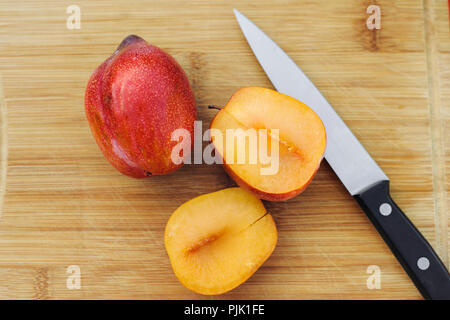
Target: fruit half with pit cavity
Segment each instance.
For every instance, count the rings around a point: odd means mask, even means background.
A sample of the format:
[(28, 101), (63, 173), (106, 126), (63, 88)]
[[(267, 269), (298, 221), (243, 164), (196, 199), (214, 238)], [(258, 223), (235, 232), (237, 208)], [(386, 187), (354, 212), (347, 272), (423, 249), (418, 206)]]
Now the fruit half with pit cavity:
[[(310, 108), (298, 100), (270, 89), (255, 87), (247, 87), (239, 90), (234, 94), (224, 108), (219, 111), (211, 123), (211, 138), (217, 151), (223, 159), (224, 167), (226, 171), (240, 186), (249, 190), (262, 199), (273, 201), (286, 200), (295, 196), (303, 191), (311, 181), (319, 167), (324, 155), (326, 144), (326, 133), (324, 125), (318, 115)], [(256, 131), (256, 140), (250, 137)]]
[(181, 205), (171, 216), (166, 226), (165, 233), (165, 246), (175, 274), (184, 286), (198, 293), (206, 295), (215, 295), (224, 293), (238, 286), (249, 278), (263, 263), (270, 256), (276, 245), (277, 239), (277, 230), (271, 215), (267, 213), (262, 203), (255, 195), (241, 188), (230, 188), (197, 197)]
[[(113, 54), (94, 71), (87, 85), (85, 96), (85, 110), (92, 133), (103, 154), (116, 169), (126, 175), (138, 178), (166, 174), (174, 171), (182, 165), (173, 162), (171, 156), (172, 148), (179, 143), (171, 139), (172, 132), (178, 129), (186, 129), (193, 138), (194, 121), (196, 117), (195, 99), (186, 75), (174, 58), (159, 48), (148, 43), (138, 36), (131, 35), (124, 39)], [(187, 145), (183, 150), (190, 150), (191, 141), (182, 141)]]

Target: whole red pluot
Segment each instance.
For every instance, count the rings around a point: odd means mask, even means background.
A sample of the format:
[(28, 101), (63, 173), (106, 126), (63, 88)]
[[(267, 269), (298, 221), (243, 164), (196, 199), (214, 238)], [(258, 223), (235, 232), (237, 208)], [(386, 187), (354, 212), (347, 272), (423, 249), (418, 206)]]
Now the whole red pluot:
[(101, 150), (110, 163), (123, 174), (137, 178), (167, 174), (179, 168), (183, 164), (175, 164), (171, 159), (172, 148), (180, 142), (171, 140), (171, 135), (174, 130), (183, 128), (189, 131), (193, 140), (194, 122), (196, 118), (195, 99), (188, 80), (183, 70), (173, 57), (137, 36), (131, 35), (124, 39), (115, 52), (94, 71), (87, 85), (85, 97), (85, 109), (91, 130)]

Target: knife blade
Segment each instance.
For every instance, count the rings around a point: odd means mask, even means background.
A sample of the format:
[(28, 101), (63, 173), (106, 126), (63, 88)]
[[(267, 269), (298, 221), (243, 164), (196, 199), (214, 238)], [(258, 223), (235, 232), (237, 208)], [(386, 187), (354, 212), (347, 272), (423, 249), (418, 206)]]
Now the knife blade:
[(431, 246), (391, 198), (389, 192), (389, 179), (357, 139), (326, 99), (296, 64), (280, 47), (252, 22), (236, 9), (234, 9), (235, 15), (241, 29), (254, 54), (275, 88), (280, 92), (302, 101), (316, 112), (323, 121), (327, 134), (327, 145), (324, 157), (351, 195), (355, 198), (390, 248), (425, 299), (450, 299), (450, 276), (445, 266)]

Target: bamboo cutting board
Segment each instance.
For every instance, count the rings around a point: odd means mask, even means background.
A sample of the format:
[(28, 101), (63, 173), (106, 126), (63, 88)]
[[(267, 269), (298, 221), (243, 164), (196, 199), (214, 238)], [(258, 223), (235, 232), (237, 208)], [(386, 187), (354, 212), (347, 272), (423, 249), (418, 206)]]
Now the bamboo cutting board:
[[(449, 247), (450, 169), (450, 45), (447, 2), (443, 0), (311, 1), (199, 1), (77, 1), (81, 11), (81, 28), (72, 30), (66, 27), (68, 1), (22, 1), (0, 0), (0, 213), (0, 298), (62, 299), (79, 298), (105, 298), (200, 299), (205, 298), (184, 288), (174, 276), (164, 248), (163, 233), (168, 216), (182, 203), (196, 196), (235, 185), (219, 165), (187, 165), (172, 175), (139, 180), (122, 176), (104, 159), (89, 130), (84, 111), (84, 92), (87, 81), (95, 68), (113, 52), (120, 41), (129, 34), (136, 34), (172, 54), (187, 72), (195, 93), (199, 118), (206, 129), (215, 113), (207, 108), (208, 104), (224, 105), (233, 92), (244, 86), (272, 87), (248, 46), (231, 11), (235, 6), (261, 27), (302, 67), (390, 178), (393, 197), (430, 242), (448, 266)], [(359, 207), (324, 161), (315, 179), (304, 193), (286, 202), (264, 204), (276, 220), (279, 233), (278, 245), (271, 257), (246, 283), (225, 295), (206, 298), (247, 299), (417, 299), (421, 296)], [(371, 3), (381, 6), (381, 30), (368, 31), (366, 9)], [(369, 266), (380, 267), (381, 288), (369, 290), (366, 284)], [(80, 289), (68, 289), (68, 266), (77, 266), (81, 274)]]

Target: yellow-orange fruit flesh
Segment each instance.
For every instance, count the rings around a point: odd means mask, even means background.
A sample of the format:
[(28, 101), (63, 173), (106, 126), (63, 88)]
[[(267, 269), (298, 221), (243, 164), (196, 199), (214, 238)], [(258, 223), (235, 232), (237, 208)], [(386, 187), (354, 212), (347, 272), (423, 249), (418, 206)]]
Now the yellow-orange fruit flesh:
[(238, 286), (250, 277), (263, 263), (270, 255), (276, 246), (277, 238), (276, 226), (270, 214), (267, 214), (261, 201), (251, 193), (241, 188), (231, 188), (200, 196), (189, 201), (180, 206), (171, 216), (166, 226), (165, 233), (165, 245), (175, 274), (184, 286), (198, 293), (208, 295), (217, 295), (228, 291)]
[[(273, 201), (289, 199), (304, 190), (312, 179), (322, 160), (326, 145), (326, 133), (322, 122), (315, 112), (303, 103), (286, 95), (269, 89), (256, 87), (249, 87), (238, 90), (227, 104), (216, 116), (211, 125), (211, 129), (217, 129), (221, 131), (223, 138), (223, 143), (218, 143), (216, 137), (212, 135), (212, 140), (217, 150), (224, 160), (224, 167), (233, 179), (241, 186), (257, 194), (260, 198)], [(269, 134), (267, 145), (270, 154), (271, 139), (275, 139), (279, 150), (279, 159), (278, 170), (277, 174), (261, 175), (261, 168), (268, 167), (268, 164), (262, 164), (259, 158), (259, 150), (261, 146), (259, 140), (257, 149), (252, 151), (248, 148), (249, 140), (245, 149), (238, 149), (237, 139), (234, 144), (234, 157), (227, 157), (231, 150), (227, 148), (226, 133), (227, 129), (240, 129), (244, 131), (250, 129), (267, 129)], [(253, 164), (249, 162), (251, 152), (258, 152), (257, 163)], [(245, 163), (237, 164), (237, 156), (241, 153), (245, 153)], [(273, 129), (279, 129), (278, 139), (270, 135)], [(226, 161), (230, 159), (234, 161)]]

